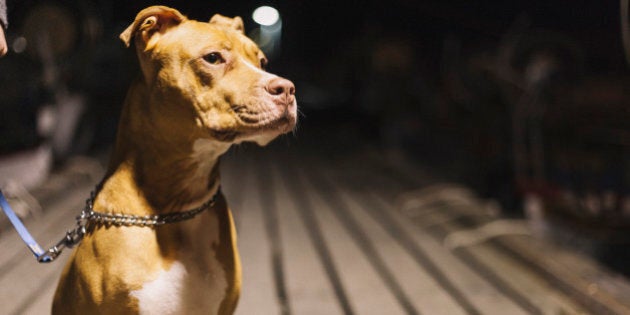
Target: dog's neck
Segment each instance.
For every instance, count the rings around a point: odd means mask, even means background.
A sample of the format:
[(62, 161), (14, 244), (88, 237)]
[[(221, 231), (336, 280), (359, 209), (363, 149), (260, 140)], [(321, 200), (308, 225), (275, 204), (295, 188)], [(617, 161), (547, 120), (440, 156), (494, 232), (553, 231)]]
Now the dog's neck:
[[(147, 116), (139, 118), (137, 113), (146, 113), (147, 108), (132, 108), (130, 104), (146, 104), (138, 101), (129, 102), (129, 98), (145, 97), (146, 89), (140, 84), (136, 84), (130, 91), (120, 122), (116, 143), (104, 182), (95, 202), (95, 210), (138, 215), (155, 214), (187, 210), (199, 206), (211, 198), (219, 188), (220, 183), (219, 168), (219, 157), (229, 148), (230, 144), (202, 138), (191, 140), (192, 135), (169, 128), (156, 128), (159, 124), (155, 117)], [(157, 103), (149, 106), (159, 106)]]

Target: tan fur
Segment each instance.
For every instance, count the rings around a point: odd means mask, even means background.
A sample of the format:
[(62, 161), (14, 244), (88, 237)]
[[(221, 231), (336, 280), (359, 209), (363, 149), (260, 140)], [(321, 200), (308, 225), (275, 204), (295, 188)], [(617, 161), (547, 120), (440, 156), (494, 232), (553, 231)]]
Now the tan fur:
[[(293, 85), (288, 81), (259, 69), (264, 56), (258, 47), (243, 34), (243, 21), (239, 18), (232, 19), (217, 15), (208, 23), (189, 20), (176, 10), (155, 5), (142, 11), (120, 37), (126, 45), (135, 44), (143, 75), (133, 83), (128, 93), (120, 121), (117, 139), (102, 187), (95, 200), (95, 211), (143, 215), (183, 211), (199, 206), (210, 198), (219, 186), (218, 159), (233, 143), (252, 140), (264, 145), (275, 137), (292, 129), (296, 122), (296, 107)], [(187, 257), (214, 253), (227, 283), (220, 305), (216, 305), (219, 314), (232, 314), (236, 306), (241, 283), (240, 265), (236, 244), (236, 233), (230, 211), (221, 195), (213, 208), (188, 221), (152, 228), (91, 226), (89, 232), (74, 252), (61, 277), (53, 304), (53, 314), (136, 314), (140, 312), (139, 301), (129, 294), (155, 279), (160, 271), (168, 270), (173, 263)], [(211, 64), (204, 57), (213, 52), (221, 53), (224, 63)], [(209, 237), (207, 232), (219, 237), (208, 244), (197, 244), (196, 240)], [(218, 231), (207, 231), (208, 227), (218, 222)], [(203, 265), (186, 267), (204, 269)], [(279, 91), (273, 89), (279, 85), (284, 88)]]

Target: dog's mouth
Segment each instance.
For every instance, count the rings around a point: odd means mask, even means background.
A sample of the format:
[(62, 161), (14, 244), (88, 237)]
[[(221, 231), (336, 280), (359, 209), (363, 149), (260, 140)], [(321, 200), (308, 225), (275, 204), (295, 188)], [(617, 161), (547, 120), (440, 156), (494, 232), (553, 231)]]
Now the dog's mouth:
[(250, 138), (265, 134), (274, 134), (278, 135), (290, 132), (294, 129), (297, 123), (296, 107), (294, 103), (286, 107), (281, 111), (277, 109), (273, 111), (256, 111), (245, 105), (231, 105), (237, 124), (233, 127), (224, 129), (220, 128), (211, 130), (211, 135), (214, 139), (225, 142), (229, 142), (248, 141)]
[(284, 109), (277, 109), (257, 112), (244, 105), (233, 105), (232, 108), (242, 128), (250, 132), (276, 130), (283, 133), (291, 131), (295, 127), (297, 120), (295, 110), (295, 104), (293, 103), (281, 107)]

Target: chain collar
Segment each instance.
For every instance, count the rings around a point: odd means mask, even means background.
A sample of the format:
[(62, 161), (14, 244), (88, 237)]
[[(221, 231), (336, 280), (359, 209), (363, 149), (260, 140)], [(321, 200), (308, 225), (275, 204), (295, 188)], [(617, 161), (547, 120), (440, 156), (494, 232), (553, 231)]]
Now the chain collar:
[(87, 226), (89, 223), (111, 225), (118, 227), (123, 226), (156, 227), (161, 225), (179, 222), (191, 219), (203, 211), (214, 206), (222, 188), (219, 186), (216, 192), (209, 201), (198, 207), (187, 211), (153, 215), (140, 216), (124, 214), (98, 212), (93, 210), (93, 205), (98, 188), (91, 192), (90, 197), (86, 201), (85, 206), (80, 215), (76, 216), (76, 228), (72, 230), (67, 231), (65, 236), (54, 246), (49, 249), (46, 255), (42, 255), (38, 258), (39, 262), (51, 262), (61, 253), (64, 248), (72, 248), (81, 242), (87, 232)]
[(108, 213), (98, 212), (93, 210), (93, 202), (96, 195), (92, 192), (90, 199), (86, 200), (86, 206), (77, 220), (93, 223), (117, 226), (117, 227), (124, 226), (154, 227), (166, 224), (179, 222), (194, 218), (198, 214), (214, 205), (220, 192), (220, 186), (211, 199), (198, 207), (187, 211), (162, 214), (140, 216), (117, 213)]

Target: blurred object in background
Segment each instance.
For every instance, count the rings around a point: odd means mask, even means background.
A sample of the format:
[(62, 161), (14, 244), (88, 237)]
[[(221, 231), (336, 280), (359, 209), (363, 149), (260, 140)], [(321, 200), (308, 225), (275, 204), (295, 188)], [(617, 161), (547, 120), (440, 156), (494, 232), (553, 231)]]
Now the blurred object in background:
[(277, 9), (269, 6), (262, 6), (255, 9), (252, 14), (252, 19), (259, 25), (249, 33), (249, 37), (254, 40), (269, 59), (273, 59), (276, 55), (280, 53), (282, 28), (282, 20), (280, 14)]
[[(33, 7), (23, 21), (20, 33), (13, 41), (14, 53), (0, 63), (0, 89), (3, 96), (2, 109), (7, 114), (2, 116), (2, 142), (0, 146), (0, 152), (7, 157), (0, 159), (1, 176), (0, 181), (4, 184), (20, 185), (26, 189), (32, 189), (45, 180), (52, 166), (54, 156), (61, 158), (65, 157), (73, 140), (73, 130), (78, 123), (84, 105), (79, 96), (69, 96), (57, 64), (57, 59), (70, 51), (76, 42), (75, 35), (77, 30), (68, 11), (62, 7), (45, 4)], [(33, 66), (35, 60), (38, 66)]]
[[(12, 26), (7, 35), (11, 53), (0, 61), (0, 109), (4, 112), (0, 119), (0, 186), (8, 190), (9, 195), (16, 195), (18, 204), (28, 194), (15, 192), (27, 192), (37, 188), (45, 181), (55, 165), (63, 164), (71, 156), (86, 152), (92, 143), (94, 123), (89, 117), (86, 91), (76, 88), (77, 67), (82, 68), (78, 58), (95, 38), (99, 25), (82, 13), (79, 5), (47, 1), (29, 1), (10, 7)], [(32, 202), (30, 208), (18, 213), (24, 216), (38, 211)], [(82, 7), (90, 7), (86, 1)], [(87, 23), (79, 23), (83, 18)]]
[[(69, 9), (63, 6), (56, 4), (44, 2), (31, 7), (23, 21), (21, 27), (21, 32), (29, 45), (26, 46), (27, 50), (31, 57), (39, 60), (45, 63), (50, 62), (56, 57), (70, 54), (71, 50), (75, 49), (77, 43), (79, 30)], [(56, 82), (48, 82), (47, 80), (46, 84), (53, 84)], [(45, 79), (53, 79), (48, 77)]]
[[(443, 138), (442, 143), (454, 143), (460, 153), (454, 155), (457, 167), (455, 174), (478, 189), (484, 196), (498, 198), (506, 212), (521, 216), (513, 210), (523, 209), (529, 218), (545, 225), (551, 224), (551, 228), (543, 229), (550, 235), (575, 244), (597, 256), (606, 256), (618, 264), (628, 260), (610, 251), (618, 245), (630, 243), (630, 219), (624, 207), (630, 194), (630, 148), (628, 138), (630, 131), (630, 94), (628, 90), (630, 79), (627, 75), (596, 74), (584, 63), (587, 58), (585, 49), (569, 35), (548, 30), (532, 28), (528, 20), (522, 17), (515, 22), (493, 49), (487, 48), (468, 56), (456, 39), (449, 39), (445, 45), (444, 95), (440, 117), (447, 122), (445, 131), (453, 135)], [(460, 142), (456, 135), (463, 137), (469, 141)]]

